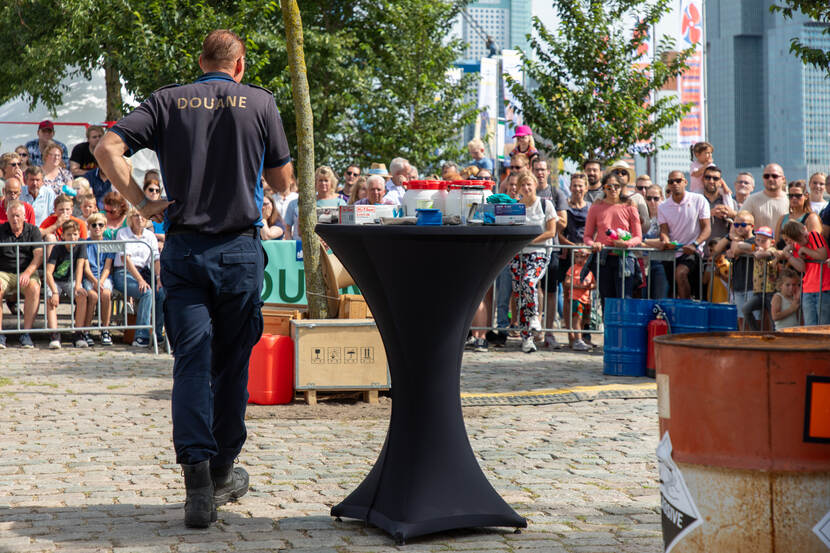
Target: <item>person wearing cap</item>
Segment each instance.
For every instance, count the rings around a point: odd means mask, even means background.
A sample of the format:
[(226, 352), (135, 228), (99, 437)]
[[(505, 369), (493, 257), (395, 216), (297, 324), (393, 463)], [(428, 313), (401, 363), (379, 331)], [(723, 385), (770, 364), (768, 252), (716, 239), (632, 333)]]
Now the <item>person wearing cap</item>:
[(62, 153), (62, 161), (65, 167), (69, 165), (69, 155), (66, 145), (54, 138), (55, 132), (54, 125), (51, 120), (42, 120), (39, 124), (37, 133), (38, 137), (26, 143), (25, 146), (29, 154), (28, 162), (30, 166), (41, 166), (43, 163), (43, 155), (47, 146), (51, 141), (61, 147)]
[(635, 183), (636, 176), (634, 171), (626, 161), (618, 160), (609, 167), (608, 171), (614, 173), (618, 178), (623, 187), (621, 191), (621, 196), (627, 196), (634, 204), (640, 218), (641, 228), (648, 229), (650, 226), (650, 218), (647, 204), (645, 198), (641, 195), (636, 193), (636, 189), (633, 188)]
[[(660, 239), (663, 250), (675, 249), (674, 241), (681, 244), (682, 248), (677, 250), (675, 257), (674, 275), (676, 286), (676, 298), (689, 299), (692, 294), (692, 283), (697, 281), (703, 247), (706, 243), (711, 231), (710, 212), (709, 204), (705, 197), (699, 194), (686, 191), (686, 179), (681, 171), (671, 171), (668, 176), (668, 186), (672, 194), (658, 206), (658, 221), (660, 225)], [(667, 276), (672, 274), (671, 262), (665, 262)]]
[(530, 161), (538, 154), (530, 127), (526, 125), (521, 125), (517, 127), (513, 137), (516, 141), (516, 145), (510, 153), (511, 158), (512, 157), (517, 154), (523, 154), (527, 156)]
[(401, 205), (406, 189), (404, 182), (408, 181), (410, 166), (409, 161), (404, 158), (399, 157), (393, 159), (390, 163), (389, 167), (390, 177), (386, 184), (386, 188), (387, 192), (384, 199), (389, 200), (393, 205)]
[[(774, 237), (772, 229), (767, 226), (762, 226), (755, 229), (753, 259), (753, 294), (743, 306), (742, 312), (746, 325), (753, 331), (768, 329), (772, 326), (771, 311), (771, 302), (776, 289), (776, 284), (779, 272), (779, 260), (784, 257), (775, 247)], [(761, 322), (754, 315), (755, 311), (761, 311)]]

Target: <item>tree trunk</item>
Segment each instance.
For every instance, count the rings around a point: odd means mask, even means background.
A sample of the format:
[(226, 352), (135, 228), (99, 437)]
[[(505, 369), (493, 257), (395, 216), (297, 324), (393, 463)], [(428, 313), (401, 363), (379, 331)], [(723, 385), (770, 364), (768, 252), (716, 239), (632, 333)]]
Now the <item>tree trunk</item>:
[(106, 96), (106, 121), (116, 121), (123, 117), (120, 75), (119, 71), (115, 68), (106, 60), (104, 66), (105, 74)]
[(320, 256), (319, 239), (314, 230), (316, 223), (316, 210), (314, 180), (314, 151), (313, 120), (304, 55), (302, 24), (300, 13), (296, 0), (282, 0), (281, 5), (286, 34), (286, 39), (297, 131), (298, 148), (297, 171), (299, 198), (299, 219), (303, 249), (303, 254), (309, 315), (313, 319), (327, 318), (327, 305)]

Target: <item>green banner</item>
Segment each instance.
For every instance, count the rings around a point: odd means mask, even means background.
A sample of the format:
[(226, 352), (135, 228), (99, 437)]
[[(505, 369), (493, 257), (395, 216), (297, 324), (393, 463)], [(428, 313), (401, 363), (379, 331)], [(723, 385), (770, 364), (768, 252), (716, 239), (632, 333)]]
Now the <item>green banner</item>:
[[(264, 303), (298, 304), (307, 305), (303, 259), (303, 254), (300, 241), (280, 240), (270, 240), (262, 242), (268, 260), (265, 269), (262, 296)], [(354, 286), (341, 289), (341, 293), (360, 294), (359, 290)]]

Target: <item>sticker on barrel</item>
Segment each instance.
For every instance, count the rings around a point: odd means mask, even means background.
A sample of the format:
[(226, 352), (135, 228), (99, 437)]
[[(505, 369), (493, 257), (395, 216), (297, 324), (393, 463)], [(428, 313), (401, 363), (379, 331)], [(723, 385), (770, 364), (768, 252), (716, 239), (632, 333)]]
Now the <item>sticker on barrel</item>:
[(814, 526), (813, 531), (815, 533), (828, 549), (830, 549), (830, 511)]
[(672, 446), (669, 433), (665, 432), (657, 448), (657, 452), (660, 480), (660, 484), (662, 531), (664, 543), (664, 552), (669, 553), (676, 544), (687, 534), (702, 523), (701, 516), (694, 502), (680, 470), (672, 458)]

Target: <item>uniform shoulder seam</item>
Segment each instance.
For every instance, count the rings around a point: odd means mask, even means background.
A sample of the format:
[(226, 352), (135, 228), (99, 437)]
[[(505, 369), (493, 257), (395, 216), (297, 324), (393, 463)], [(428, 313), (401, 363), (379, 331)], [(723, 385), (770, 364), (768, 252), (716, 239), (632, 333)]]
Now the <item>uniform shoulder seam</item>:
[(273, 91), (269, 89), (259, 85), (247, 83), (242, 83), (247, 86), (263, 90), (264, 91), (271, 95), (273, 95)]
[(161, 87), (153, 91), (153, 95), (155, 93), (166, 89), (175, 87), (179, 87), (181, 85), (178, 83), (173, 83)]

